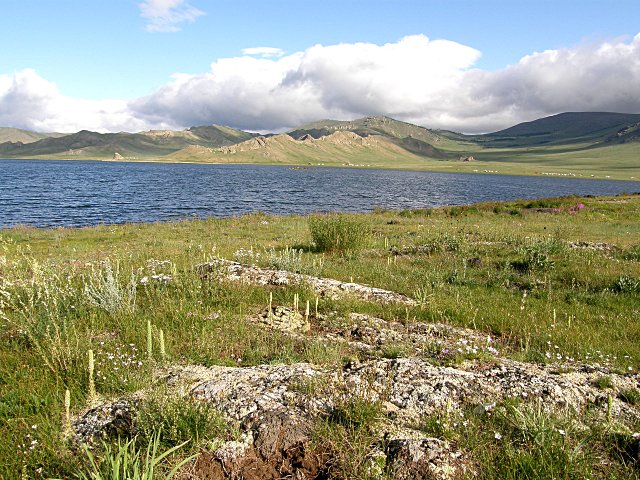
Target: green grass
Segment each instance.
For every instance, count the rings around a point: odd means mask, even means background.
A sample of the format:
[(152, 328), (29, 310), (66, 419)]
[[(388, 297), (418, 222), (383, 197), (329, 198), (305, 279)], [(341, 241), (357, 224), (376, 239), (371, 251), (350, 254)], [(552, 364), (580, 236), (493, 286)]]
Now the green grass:
[[(255, 214), (222, 219), (48, 230), (20, 227), (0, 231), (0, 432), (0, 478), (15, 478), (24, 470), (28, 476), (65, 477), (77, 471), (85, 460), (61, 440), (64, 392), (70, 389), (73, 414), (88, 406), (88, 350), (94, 350), (96, 395), (107, 400), (150, 385), (153, 368), (162, 361), (158, 348), (160, 329), (164, 334), (168, 361), (206, 365), (250, 365), (307, 361), (323, 365), (340, 365), (344, 359), (359, 355), (343, 344), (320, 344), (311, 338), (293, 338), (274, 331), (257, 328), (245, 319), (264, 308), (272, 291), (275, 305), (292, 305), (294, 294), (300, 294), (300, 305), (316, 301), (313, 292), (299, 286), (268, 288), (201, 280), (194, 267), (215, 255), (232, 259), (252, 250), (251, 260), (264, 266), (291, 267), (305, 272), (394, 290), (422, 301), (409, 309), (360, 301), (320, 299), (320, 313), (370, 313), (389, 320), (445, 323), (478, 329), (495, 337), (498, 350), (515, 359), (547, 363), (559, 355), (565, 360), (609, 364), (615, 371), (636, 372), (640, 366), (640, 261), (640, 195), (596, 198), (572, 198), (482, 204), (429, 210), (380, 211), (350, 217), (372, 236), (357, 256), (336, 252), (315, 253), (308, 217)], [(599, 478), (623, 478), (629, 472), (618, 444), (628, 442), (625, 432), (598, 429), (585, 418), (546, 417), (522, 406), (519, 413), (507, 409), (502, 417), (477, 425), (478, 444), (466, 444), (490, 474), (483, 478), (499, 478), (512, 468), (530, 478), (576, 478), (592, 467)], [(146, 433), (162, 426), (173, 438), (162, 437), (167, 447), (191, 436), (199, 440), (184, 447), (187, 456), (197, 445), (234, 437), (234, 427), (221, 422), (216, 412), (177, 408), (167, 420), (157, 412), (163, 408), (150, 402), (144, 418)], [(349, 441), (357, 454), (377, 413), (365, 405), (345, 406), (327, 422), (324, 432), (337, 446)], [(585, 422), (599, 439), (572, 453), (589, 435), (577, 432), (568, 444), (556, 434), (543, 434), (549, 455), (536, 449), (537, 441), (519, 423), (547, 424), (566, 430), (572, 422)], [(412, 350), (401, 344), (388, 347), (381, 355), (392, 359)], [(572, 242), (607, 243), (607, 249), (572, 248)], [(637, 389), (618, 394), (630, 405), (638, 405)], [(491, 439), (497, 430), (514, 441), (512, 448)], [(529, 469), (549, 460), (553, 463), (537, 477)], [(146, 324), (151, 321), (152, 357), (148, 359)], [(341, 468), (362, 472), (363, 466), (344, 464)], [(580, 202), (586, 207), (573, 214), (569, 209)], [(462, 432), (442, 433), (462, 439)], [(596, 448), (599, 456), (587, 454)]]
[(625, 425), (612, 421), (605, 424), (586, 414), (579, 415), (575, 412), (555, 412), (547, 410), (540, 402), (530, 404), (511, 401), (496, 405), (490, 404), (488, 411), (478, 409), (434, 415), (425, 418), (421, 426), (425, 434), (448, 439), (475, 459), (479, 477), (485, 479), (557, 479), (572, 478), (589, 479), (640, 478), (633, 456), (633, 434)]

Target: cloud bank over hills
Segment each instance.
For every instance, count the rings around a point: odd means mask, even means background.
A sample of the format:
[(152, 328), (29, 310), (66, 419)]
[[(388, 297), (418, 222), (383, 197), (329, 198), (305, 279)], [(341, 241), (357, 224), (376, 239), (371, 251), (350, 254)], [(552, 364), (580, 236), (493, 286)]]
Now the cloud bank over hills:
[(175, 74), (168, 83), (147, 96), (131, 100), (84, 100), (63, 95), (56, 86), (30, 69), (0, 76), (0, 125), (39, 131), (138, 131), (148, 129), (180, 128), (214, 123), (254, 131), (278, 131), (322, 118), (346, 119), (381, 114), (432, 128), (446, 128), (471, 133), (493, 131), (524, 121), (565, 111), (611, 111), (631, 113), (640, 112), (640, 37), (638, 33), (634, 38), (533, 53), (524, 57), (517, 63), (493, 72), (474, 68), (481, 54), (477, 49), (450, 40), (432, 40), (423, 35), (407, 36), (394, 43), (383, 44), (361, 43), (312, 46), (303, 51), (287, 54), (274, 47), (260, 47), (244, 50), (241, 56), (216, 60), (208, 71), (196, 74)]

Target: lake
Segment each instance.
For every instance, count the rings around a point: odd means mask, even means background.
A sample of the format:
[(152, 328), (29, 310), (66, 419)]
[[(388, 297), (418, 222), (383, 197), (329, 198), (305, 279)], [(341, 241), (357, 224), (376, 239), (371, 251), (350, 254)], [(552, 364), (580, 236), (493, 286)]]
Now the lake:
[(605, 195), (640, 191), (640, 182), (454, 173), (439, 173), (419, 171), (328, 168), (292, 169), (282, 166), (131, 163), (88, 161), (0, 160), (0, 228), (22, 224), (40, 227), (79, 226), (119, 223), (164, 221), (190, 217), (229, 216), (258, 211), (276, 214), (301, 214), (319, 211), (365, 212), (377, 207), (388, 209), (424, 208), (437, 206), (470, 204), (478, 201), (523, 199), (571, 195)]

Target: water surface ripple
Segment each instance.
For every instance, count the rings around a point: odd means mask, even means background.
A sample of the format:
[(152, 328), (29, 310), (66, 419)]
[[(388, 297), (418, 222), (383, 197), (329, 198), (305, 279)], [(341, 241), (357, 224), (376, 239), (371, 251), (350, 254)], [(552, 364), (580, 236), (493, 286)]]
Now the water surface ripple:
[(123, 163), (92, 161), (0, 160), (0, 228), (23, 224), (41, 227), (80, 226), (117, 223), (165, 221), (189, 217), (228, 216), (257, 211), (279, 214), (306, 213), (318, 211), (365, 212), (377, 207), (392, 209), (423, 208), (445, 205), (458, 205), (490, 200), (507, 200), (568, 195), (601, 195), (640, 191), (640, 184), (635, 182), (455, 173), (439, 173), (418, 171), (317, 168), (293, 170), (283, 166)]

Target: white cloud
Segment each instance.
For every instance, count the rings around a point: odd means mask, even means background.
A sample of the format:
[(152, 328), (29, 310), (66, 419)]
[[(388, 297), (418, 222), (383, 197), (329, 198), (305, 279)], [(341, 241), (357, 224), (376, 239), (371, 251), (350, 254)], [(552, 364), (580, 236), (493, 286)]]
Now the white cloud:
[(259, 56), (267, 58), (278, 57), (276, 58), (282, 57), (285, 53), (282, 49), (278, 48), (270, 47), (254, 47), (250, 48), (246, 48), (242, 50), (242, 55), (253, 56)]
[(184, 125), (216, 122), (249, 129), (280, 129), (320, 118), (351, 118), (355, 116), (382, 113), (401, 118), (421, 116), (422, 112), (457, 87), (466, 71), (481, 54), (477, 50), (457, 43), (443, 40), (432, 41), (422, 35), (404, 37), (399, 42), (382, 45), (362, 43), (327, 46), (315, 45), (304, 51), (274, 59), (243, 57), (222, 59), (212, 63), (210, 72), (194, 75), (181, 75), (148, 97), (132, 102), (131, 107), (142, 117), (151, 122), (170, 117)]
[(127, 105), (127, 101), (117, 100), (86, 100), (70, 98), (62, 95), (54, 84), (42, 78), (33, 69), (26, 69), (10, 75), (0, 75), (0, 126), (9, 126), (43, 132), (73, 132), (84, 129), (102, 132), (127, 130), (132, 131), (148, 128), (147, 123), (134, 117)]
[(474, 48), (446, 40), (431, 40), (422, 35), (405, 37), (397, 42), (383, 45), (364, 43), (313, 46), (301, 52), (278, 56), (279, 50), (249, 49), (243, 56), (220, 59), (212, 63), (209, 71), (198, 74), (175, 74), (169, 83), (147, 96), (130, 101), (87, 101), (63, 97), (54, 86), (30, 70), (0, 77), (0, 125), (17, 126), (39, 130), (70, 130), (84, 128), (113, 131), (152, 128), (177, 128), (214, 123), (252, 130), (281, 130), (323, 118), (348, 119), (379, 113), (433, 128), (445, 128), (468, 132), (492, 131), (544, 116), (567, 111), (601, 111), (640, 112), (640, 37), (639, 33), (632, 39), (534, 53), (523, 58), (518, 63), (496, 71), (484, 71), (473, 67), (481, 53)]
[(434, 128), (445, 128), (469, 132), (492, 131), (525, 121), (565, 111), (603, 111), (640, 112), (640, 33), (633, 40), (530, 54), (516, 64), (494, 72), (473, 68), (481, 53), (476, 49), (448, 40), (431, 40), (422, 35), (408, 36), (395, 43), (380, 45), (365, 43), (312, 46), (304, 51), (278, 58), (228, 58), (213, 62), (210, 72), (194, 75), (182, 75), (154, 93), (130, 104), (135, 113), (150, 122), (171, 119), (183, 125), (217, 122), (243, 128), (276, 130), (323, 118), (351, 118), (373, 114), (382, 114)]
[(192, 6), (184, 0), (146, 0), (139, 4), (141, 16), (147, 20), (146, 30), (150, 32), (175, 32), (180, 30), (179, 25), (183, 23), (192, 23), (199, 17), (206, 13)]

